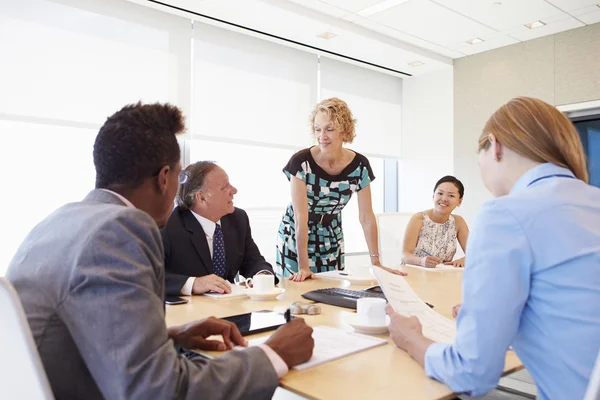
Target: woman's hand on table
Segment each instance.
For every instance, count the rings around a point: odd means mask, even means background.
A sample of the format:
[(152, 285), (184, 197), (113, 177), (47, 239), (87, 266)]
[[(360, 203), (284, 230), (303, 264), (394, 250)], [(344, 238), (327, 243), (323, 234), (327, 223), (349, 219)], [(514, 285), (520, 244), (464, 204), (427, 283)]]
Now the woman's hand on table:
[(314, 276), (314, 274), (310, 269), (300, 268), (298, 272), (297, 272), (288, 279), (292, 280), (290, 281), (301, 282), (307, 279), (312, 279)]
[(396, 275), (405, 276), (407, 275), (407, 273), (400, 270), (390, 268), (382, 265), (377, 261), (372, 263), (373, 267), (378, 267), (388, 272)]
[(439, 264), (443, 263), (443, 260), (440, 258), (432, 256), (426, 256), (421, 258), (421, 262), (420, 265), (426, 268), (434, 268)]
[(455, 267), (460, 268), (464, 268), (465, 264), (465, 257), (462, 257), (462, 258), (448, 262), (444, 263), (446, 265), (452, 265)]

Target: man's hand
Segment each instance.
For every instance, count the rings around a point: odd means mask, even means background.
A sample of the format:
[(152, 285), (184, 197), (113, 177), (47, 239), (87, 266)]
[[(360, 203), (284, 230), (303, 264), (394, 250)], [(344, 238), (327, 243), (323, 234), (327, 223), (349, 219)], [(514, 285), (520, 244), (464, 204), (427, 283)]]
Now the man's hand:
[(297, 282), (301, 282), (307, 279), (310, 279), (314, 277), (314, 273), (309, 269), (300, 268), (300, 270), (292, 276), (291, 275), (290, 280)]
[[(206, 319), (189, 323), (185, 325), (172, 327), (168, 329), (169, 335), (176, 343), (186, 349), (198, 349), (210, 351), (224, 351), (228, 349), (232, 349), (235, 345), (247, 346), (247, 342), (242, 336), (236, 325), (228, 321), (221, 320), (211, 316)], [(223, 342), (216, 340), (207, 340), (206, 338), (213, 335), (222, 335)]]
[(418, 318), (415, 316), (406, 317), (394, 311), (391, 305), (387, 304), (386, 311), (390, 318), (390, 322), (389, 326), (390, 336), (396, 345), (403, 350), (407, 351), (413, 358), (423, 366), (427, 349), (433, 342), (422, 335), (422, 326)]
[(222, 278), (214, 274), (195, 278), (192, 290), (192, 294), (203, 294), (209, 292), (214, 292), (223, 294), (227, 294), (231, 293), (231, 287), (229, 282)]
[(463, 268), (465, 264), (465, 257), (462, 257), (462, 258), (448, 262), (445, 263), (445, 265), (452, 265), (455, 267), (459, 268)]
[(289, 368), (307, 361), (312, 357), (314, 346), (314, 340), (312, 336), (313, 329), (307, 325), (303, 318), (296, 318), (279, 328), (265, 343), (279, 355), (288, 366)]
[(443, 261), (442, 259), (437, 257), (431, 256), (425, 256), (427, 257), (422, 257), (421, 260), (420, 265), (427, 268), (435, 268), (437, 265), (442, 263)]

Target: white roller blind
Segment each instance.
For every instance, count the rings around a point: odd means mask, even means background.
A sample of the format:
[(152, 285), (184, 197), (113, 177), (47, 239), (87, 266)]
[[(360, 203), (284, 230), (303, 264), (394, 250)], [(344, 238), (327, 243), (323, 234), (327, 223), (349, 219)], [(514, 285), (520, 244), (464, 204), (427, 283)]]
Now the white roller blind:
[(307, 117), (317, 100), (317, 55), (307, 53), (224, 29), (197, 23), (195, 27), (194, 106), (194, 134), (291, 146), (304, 147), (312, 142)]
[(139, 101), (170, 101), (179, 105), (179, 88), (177, 83), (183, 67), (180, 62), (180, 55), (185, 54), (190, 25), (190, 21), (122, 1), (114, 0), (90, 1), (0, 0), (0, 86), (2, 93), (0, 97), (0, 113), (4, 113), (91, 123), (102, 123), (108, 116), (125, 104)]
[(54, 210), (66, 203), (80, 200), (95, 186), (95, 172), (92, 153), (93, 144), (99, 128), (106, 118), (128, 103), (166, 101), (185, 107), (189, 97), (190, 53), (189, 47), (190, 21), (120, 0), (18, 0), (0, 0), (0, 168), (7, 172), (0, 201), (0, 208), (6, 211), (3, 225), (2, 250), (0, 254), (0, 277), (4, 273), (16, 250), (31, 228)]
[(338, 97), (347, 102), (357, 121), (356, 131), (357, 137), (349, 147), (359, 152), (396, 157), (400, 157), (401, 129), (401, 112), (402, 82), (400, 78), (374, 71), (321, 56), (321, 98)]

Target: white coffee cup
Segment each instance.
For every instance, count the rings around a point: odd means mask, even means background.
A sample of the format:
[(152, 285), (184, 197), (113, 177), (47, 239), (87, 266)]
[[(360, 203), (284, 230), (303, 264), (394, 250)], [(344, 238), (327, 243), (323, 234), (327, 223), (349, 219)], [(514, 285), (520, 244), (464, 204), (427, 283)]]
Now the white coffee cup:
[(382, 326), (386, 325), (386, 300), (381, 298), (359, 298), (357, 301), (357, 313), (360, 323), (373, 326)]
[(245, 282), (247, 287), (250, 287), (251, 284), (253, 288), (257, 293), (267, 293), (273, 291), (274, 287), (274, 275), (268, 274), (258, 274), (251, 278), (247, 278)]

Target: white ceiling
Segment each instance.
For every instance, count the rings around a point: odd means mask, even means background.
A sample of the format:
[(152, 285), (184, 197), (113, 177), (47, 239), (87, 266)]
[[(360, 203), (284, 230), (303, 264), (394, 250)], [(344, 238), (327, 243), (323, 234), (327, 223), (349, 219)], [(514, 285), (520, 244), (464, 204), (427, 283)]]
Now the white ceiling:
[[(350, 22), (452, 58), (457, 58), (595, 23), (600, 22), (600, 0), (287, 0)], [(375, 5), (387, 6), (386, 9), (366, 17), (361, 16), (361, 11)], [(547, 25), (530, 30), (524, 25), (539, 20)], [(483, 43), (472, 45), (465, 42), (474, 38), (484, 39)]]
[[(600, 22), (600, 0), (160, 0), (165, 4), (222, 20), (324, 50), (323, 52), (219, 23), (146, 0), (127, 0), (137, 3), (256, 36), (322, 54), (334, 53), (414, 75), (451, 67), (453, 59)], [(534, 29), (528, 29), (523, 25), (537, 20), (543, 21), (547, 25)], [(324, 39), (316, 36), (326, 32), (338, 35), (331, 39)], [(481, 38), (483, 43), (471, 45), (465, 42), (473, 38)], [(407, 64), (416, 61), (424, 62), (423, 66), (415, 67)]]

